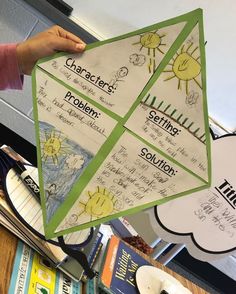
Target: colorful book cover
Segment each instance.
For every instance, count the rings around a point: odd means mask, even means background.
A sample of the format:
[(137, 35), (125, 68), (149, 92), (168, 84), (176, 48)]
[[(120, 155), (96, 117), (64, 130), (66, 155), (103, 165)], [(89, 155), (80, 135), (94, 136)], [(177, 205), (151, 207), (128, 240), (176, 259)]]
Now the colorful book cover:
[(84, 54), (59, 53), (51, 57), (40, 60), (34, 69), (33, 76), (34, 115), (35, 119), (38, 165), (42, 204), (46, 237), (51, 238), (100, 224), (165, 202), (172, 199), (209, 187), (211, 179), (211, 157), (206, 92), (205, 47), (202, 10), (198, 9), (191, 12), (112, 39), (87, 45)]
[(108, 244), (106, 256), (105, 257), (103, 266), (101, 270), (100, 275), (99, 287), (104, 291), (108, 293), (116, 294), (134, 294), (139, 293), (136, 285), (135, 278), (135, 274), (138, 268), (143, 265), (150, 265), (150, 263), (125, 243), (115, 236), (112, 236)]
[(48, 260), (42, 257), (28, 246), (23, 243), (24, 242), (19, 241), (18, 243), (14, 265), (12, 273), (10, 285), (8, 294), (36, 294), (78, 294), (82, 293), (82, 285), (80, 282), (76, 282), (71, 279), (57, 269), (51, 266)]

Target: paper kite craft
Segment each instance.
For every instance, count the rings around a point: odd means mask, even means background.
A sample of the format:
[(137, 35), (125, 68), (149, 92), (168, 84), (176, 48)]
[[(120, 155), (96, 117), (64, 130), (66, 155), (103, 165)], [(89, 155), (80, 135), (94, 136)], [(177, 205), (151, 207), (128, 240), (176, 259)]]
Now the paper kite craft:
[(206, 93), (206, 78), (202, 10), (198, 9), (187, 14), (108, 40), (87, 45), (86, 51), (82, 54), (73, 54), (59, 53), (51, 57), (40, 60), (34, 69), (33, 80), (34, 108), (40, 188), (46, 235), (49, 238), (90, 227), (117, 217), (133, 213), (190, 193), (209, 187), (211, 178), (210, 157), (210, 145)]

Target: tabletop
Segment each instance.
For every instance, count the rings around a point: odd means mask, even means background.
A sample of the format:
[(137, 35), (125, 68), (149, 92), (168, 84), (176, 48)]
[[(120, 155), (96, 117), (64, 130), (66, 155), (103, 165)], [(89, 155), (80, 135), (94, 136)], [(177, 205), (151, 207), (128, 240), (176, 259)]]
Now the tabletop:
[[(0, 285), (0, 293), (8, 293), (8, 290), (10, 282), (14, 261), (17, 244), (18, 238), (5, 228), (0, 225), (0, 262), (1, 266)], [(177, 273), (166, 267), (154, 260), (139, 251), (138, 253), (148, 260), (152, 264), (168, 273), (174, 277), (178, 280), (187, 288), (194, 294), (204, 294), (209, 293), (204, 290), (183, 277)]]
[(180, 281), (182, 285), (188, 289), (194, 294), (207, 294), (208, 292), (198, 286), (182, 276), (168, 268), (157, 261), (152, 259), (152, 258), (141, 252), (137, 250), (135, 251), (146, 259), (154, 266), (166, 272), (175, 278), (179, 281)]
[(10, 282), (12, 270), (14, 262), (15, 254), (18, 240), (19, 239), (15, 236), (9, 231), (4, 227), (0, 224), (0, 263), (1, 267), (0, 284), (0, 293), (8, 293), (8, 290)]

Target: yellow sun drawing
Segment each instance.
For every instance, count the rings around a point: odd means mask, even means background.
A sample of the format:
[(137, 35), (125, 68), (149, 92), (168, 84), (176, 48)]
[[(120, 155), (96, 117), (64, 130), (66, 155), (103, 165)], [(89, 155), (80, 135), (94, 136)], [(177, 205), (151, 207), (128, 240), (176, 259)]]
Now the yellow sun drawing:
[[(160, 52), (161, 54), (165, 54), (164, 53), (160, 48), (161, 46), (165, 46), (167, 44), (162, 43), (162, 38), (165, 37), (165, 33), (161, 35), (156, 32), (158, 31), (153, 31), (155, 32), (150, 32), (140, 35), (140, 39), (139, 42), (133, 43), (133, 45), (137, 45), (137, 44), (141, 45), (140, 50), (140, 51), (144, 48), (146, 48), (148, 50), (148, 54), (150, 57), (148, 68), (150, 73), (155, 71), (156, 67), (155, 61), (156, 51), (156, 50)], [(151, 57), (151, 53), (152, 51), (152, 55)]]
[(178, 80), (178, 89), (182, 89), (181, 85), (181, 81), (185, 81), (185, 89), (187, 96), (189, 93), (189, 81), (193, 80), (198, 86), (202, 89), (201, 83), (197, 79), (201, 71), (201, 65), (198, 61), (200, 57), (199, 55), (196, 59), (193, 55), (196, 51), (197, 51), (198, 47), (196, 47), (190, 52), (191, 49), (194, 43), (190, 43), (185, 51), (185, 45), (183, 45), (180, 51), (180, 53), (177, 52), (177, 57), (173, 58), (173, 62), (168, 63), (173, 68), (162, 71), (164, 72), (168, 72), (173, 74), (167, 78), (163, 81), (167, 81), (172, 79), (176, 77)]
[(70, 148), (64, 145), (63, 140), (64, 142), (66, 138), (61, 138), (61, 134), (59, 133), (55, 134), (57, 133), (53, 130), (49, 133), (45, 132), (45, 141), (41, 141), (41, 142), (43, 146), (42, 151), (43, 151), (42, 158), (45, 162), (49, 159), (51, 159), (52, 160), (54, 164), (58, 164), (58, 158), (59, 156), (64, 154), (69, 153), (68, 151)]
[(110, 214), (116, 210), (114, 206), (116, 201), (114, 198), (116, 197), (104, 188), (98, 187), (97, 186), (97, 190), (94, 192), (88, 191), (89, 200), (85, 203), (81, 202), (79, 202), (83, 209), (79, 216), (85, 213), (89, 214), (91, 216), (91, 220), (92, 220), (94, 216), (95, 219), (104, 217)]

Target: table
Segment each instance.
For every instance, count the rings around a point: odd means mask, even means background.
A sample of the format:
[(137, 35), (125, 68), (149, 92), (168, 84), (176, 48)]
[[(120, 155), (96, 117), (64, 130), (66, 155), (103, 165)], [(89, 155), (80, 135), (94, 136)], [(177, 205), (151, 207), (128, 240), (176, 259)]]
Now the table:
[[(193, 294), (205, 294), (209, 293), (195, 284), (185, 278), (177, 273), (168, 268), (157, 261), (155, 260), (143, 253), (138, 250), (135, 249), (136, 252), (147, 260), (154, 266), (166, 272), (181, 282), (183, 286), (184, 286), (190, 290)], [(131, 248), (134, 249), (134, 247)]]
[(9, 231), (1, 225), (0, 226), (0, 263), (1, 267), (0, 284), (0, 293), (8, 293), (9, 283), (10, 285), (11, 274), (13, 266), (15, 255), (18, 240), (19, 239), (15, 236)]
[[(0, 287), (0, 293), (8, 293), (9, 283), (10, 285), (11, 274), (14, 262), (15, 255), (17, 244), (18, 238), (11, 233), (7, 229), (0, 225), (0, 262), (1, 266)], [(177, 279), (194, 294), (204, 294), (209, 293), (204, 290), (183, 277), (157, 262), (152, 259), (139, 251), (138, 253), (148, 260), (151, 263), (155, 266), (161, 269), (170, 274)]]

